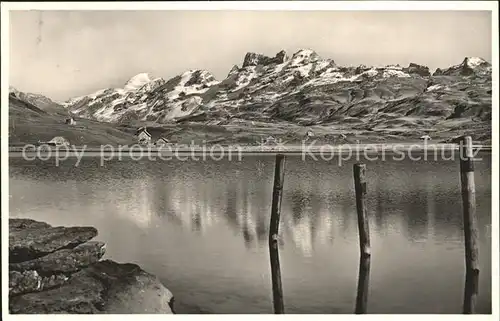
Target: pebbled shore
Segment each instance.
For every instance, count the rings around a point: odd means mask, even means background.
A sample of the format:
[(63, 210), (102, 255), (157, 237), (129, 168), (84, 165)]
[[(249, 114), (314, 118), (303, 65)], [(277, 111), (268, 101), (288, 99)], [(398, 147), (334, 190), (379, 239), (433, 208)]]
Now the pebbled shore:
[(28, 219), (9, 219), (9, 312), (13, 314), (71, 314), (75, 313), (92, 314), (96, 313), (131, 314), (147, 313), (172, 314), (174, 298), (171, 292), (161, 283), (157, 277), (143, 270), (137, 264), (119, 263), (109, 260), (101, 260), (105, 252), (105, 243), (91, 240), (98, 235), (94, 227), (53, 227), (46, 223)]

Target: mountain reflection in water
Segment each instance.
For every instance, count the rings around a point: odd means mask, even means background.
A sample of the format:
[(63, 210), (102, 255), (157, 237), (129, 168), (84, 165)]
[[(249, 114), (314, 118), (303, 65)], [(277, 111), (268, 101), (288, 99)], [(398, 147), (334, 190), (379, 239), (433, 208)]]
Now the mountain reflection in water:
[[(240, 162), (152, 162), (116, 161), (100, 166), (97, 159), (87, 158), (77, 167), (69, 160), (58, 168), (49, 162), (25, 163), (18, 159), (10, 159), (10, 216), (43, 220), (54, 225), (93, 225), (99, 230), (99, 238), (107, 243), (107, 256), (119, 261), (137, 263), (159, 276), (176, 296), (180, 312), (243, 313), (272, 313), (268, 248), (268, 233), (274, 163), (274, 157), (246, 157)], [(458, 163), (433, 161), (412, 163), (405, 162), (367, 162), (367, 205), (372, 243), (372, 255), (367, 313), (461, 313), (464, 273), (462, 215)], [(305, 162), (298, 158), (287, 158), (280, 228), (280, 256), (286, 313), (352, 313), (355, 302), (359, 249), (351, 161), (339, 167), (336, 162)], [(476, 164), (476, 191), (480, 238), (480, 278), (478, 310), (483, 313), (491, 312), (491, 239), (488, 233), (491, 222), (491, 158), (487, 156)]]

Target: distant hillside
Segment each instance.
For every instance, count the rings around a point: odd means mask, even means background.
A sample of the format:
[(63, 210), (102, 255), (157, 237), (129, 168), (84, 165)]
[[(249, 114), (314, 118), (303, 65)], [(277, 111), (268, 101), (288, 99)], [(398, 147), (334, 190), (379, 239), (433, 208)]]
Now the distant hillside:
[(29, 103), (50, 114), (68, 115), (68, 110), (63, 106), (53, 101), (49, 98), (45, 96), (38, 94), (22, 92), (11, 86), (9, 89), (9, 96), (17, 98), (19, 100)]
[[(62, 136), (68, 139), (71, 144), (80, 145), (89, 145), (96, 146), (102, 144), (131, 144), (135, 143), (137, 139), (134, 135), (115, 128), (116, 126), (87, 119), (76, 117), (76, 125), (70, 125), (65, 123), (67, 112), (64, 108), (62, 113), (43, 104), (44, 109), (38, 107), (29, 102), (21, 99), (27, 97), (34, 97), (30, 95), (20, 95), (11, 93), (9, 96), (9, 144), (32, 144), (41, 141), (47, 141), (56, 136)], [(41, 100), (29, 100), (37, 103)]]

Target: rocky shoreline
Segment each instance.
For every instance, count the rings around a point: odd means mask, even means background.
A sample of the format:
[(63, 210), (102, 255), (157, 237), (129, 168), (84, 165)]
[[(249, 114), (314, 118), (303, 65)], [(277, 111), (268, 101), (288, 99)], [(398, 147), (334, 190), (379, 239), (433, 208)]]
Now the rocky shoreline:
[(9, 313), (14, 314), (44, 314), (77, 313), (89, 314), (108, 313), (116, 314), (161, 313), (173, 314), (174, 296), (160, 281), (157, 277), (141, 269), (138, 265), (128, 263), (124, 264), (102, 259), (106, 248), (103, 242), (91, 240), (99, 233), (92, 227), (54, 227), (46, 223), (28, 219), (9, 219)]

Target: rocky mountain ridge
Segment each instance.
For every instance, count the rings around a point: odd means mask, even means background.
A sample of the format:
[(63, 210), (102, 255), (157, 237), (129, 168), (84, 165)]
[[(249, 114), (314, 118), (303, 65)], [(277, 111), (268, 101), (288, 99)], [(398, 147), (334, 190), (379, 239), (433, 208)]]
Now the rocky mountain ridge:
[(67, 110), (60, 104), (43, 95), (34, 93), (29, 93), (20, 91), (14, 87), (9, 86), (9, 96), (13, 98), (30, 104), (46, 112), (60, 114), (68, 114), (68, 110)]
[(234, 65), (225, 79), (218, 80), (207, 70), (193, 69), (167, 80), (142, 73), (133, 77), (120, 88), (106, 88), (91, 94), (71, 99), (64, 103), (68, 111), (79, 117), (122, 126), (170, 126), (182, 124), (196, 124), (226, 128), (237, 126), (249, 129), (257, 126), (271, 128), (293, 126), (318, 126), (327, 131), (336, 130), (347, 130), (356, 135), (375, 131), (381, 136), (395, 136), (414, 137), (431, 132), (443, 133), (447, 136), (469, 132), (483, 140), (491, 139), (491, 64), (481, 58), (467, 57), (459, 64), (431, 72), (428, 67), (413, 63), (405, 67), (397, 65), (378, 66), (339, 66), (333, 59), (323, 58), (311, 49), (302, 49), (289, 56), (282, 50), (272, 57), (257, 53), (250, 52), (245, 55), (241, 67)]
[(433, 74), (435, 76), (445, 75), (448, 76), (468, 76), (472, 75), (491, 76), (492, 70), (491, 64), (481, 58), (477, 57), (465, 57), (462, 63), (457, 65), (452, 66), (442, 71), (439, 67)]
[[(380, 67), (369, 67), (362, 65), (355, 67), (338, 66), (332, 59), (322, 59), (314, 50), (302, 49), (288, 57), (284, 50), (271, 57), (256, 53), (246, 53), (241, 67), (234, 66), (225, 79), (219, 81), (206, 70), (190, 70), (169, 80), (158, 78), (153, 79), (144, 73), (134, 76), (123, 88), (103, 90), (93, 94), (69, 100), (65, 104), (68, 109), (81, 116), (108, 122), (126, 122), (130, 119), (160, 123), (174, 122), (193, 116), (199, 118), (190, 120), (217, 123), (232, 118), (257, 119), (267, 121), (283, 121), (320, 123), (329, 122), (329, 116), (355, 117), (363, 121), (361, 114), (375, 114), (391, 109), (390, 105), (412, 97), (418, 100), (426, 96), (426, 100), (436, 99), (440, 95), (436, 91), (439, 86), (442, 95), (449, 92), (452, 86), (465, 82), (474, 88), (478, 79), (463, 79), (474, 77), (491, 78), (491, 65), (480, 58), (467, 57), (461, 64), (444, 69), (438, 69), (432, 76), (428, 67), (412, 63), (407, 67), (392, 65)], [(436, 108), (430, 108), (428, 116), (440, 115), (445, 119), (454, 113), (455, 105), (451, 104), (439, 112)], [(408, 109), (401, 117), (414, 114)], [(482, 113), (477, 109), (471, 116)], [(416, 107), (422, 113), (427, 113), (424, 109)], [(472, 101), (477, 106), (483, 102)], [(281, 110), (283, 105), (292, 107)], [(458, 77), (453, 80), (445, 77)], [(360, 112), (347, 111), (354, 109)]]

